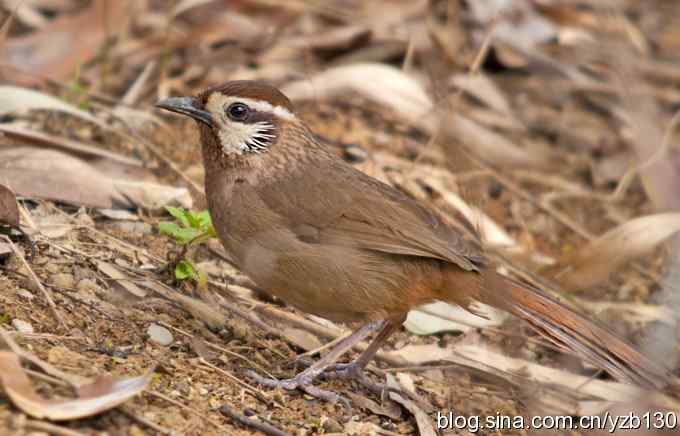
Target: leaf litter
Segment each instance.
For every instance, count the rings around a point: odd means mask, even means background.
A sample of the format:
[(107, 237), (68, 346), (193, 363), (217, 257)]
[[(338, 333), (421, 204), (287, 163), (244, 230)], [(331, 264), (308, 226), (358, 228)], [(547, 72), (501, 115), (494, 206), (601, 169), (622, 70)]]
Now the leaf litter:
[[(19, 344), (54, 362), (37, 366), (54, 377), (141, 374), (160, 363), (145, 393), (126, 399), (126, 408), (59, 425), (84, 433), (122, 428), (124, 432), (180, 430), (189, 434), (252, 433), (252, 420), (291, 433), (399, 434), (430, 431), (433, 415), (413, 404), (380, 397), (348, 383), (329, 382), (327, 388), (350, 393), (357, 411), (353, 421), (340, 423), (338, 407), (313, 401), (295, 392), (270, 392), (273, 402), (219, 372), (239, 376), (252, 367), (279, 376), (291, 376), (294, 357), (342, 335), (344, 330), (276, 305), (204, 244), (190, 244), (191, 265), (207, 265), (205, 284), (179, 279), (167, 266), (177, 253), (177, 235), (187, 242), (207, 230), (179, 220), (171, 225), (166, 206), (179, 206), (192, 215), (206, 209), (200, 194), (186, 188), (203, 180), (194, 127), (182, 119), (160, 129), (150, 109), (158, 97), (192, 93), (216, 82), (239, 78), (271, 80), (288, 92), (309, 124), (341, 157), (482, 233), (490, 255), (510, 259), (503, 269), (561, 294), (642, 346), (649, 331), (674, 325), (673, 309), (664, 298), (666, 268), (675, 268), (667, 243), (675, 233), (674, 205), (677, 150), (672, 106), (680, 72), (673, 62), (677, 40), (668, 4), (654, 1), (655, 8), (628, 3), (613, 13), (595, 7), (507, 2), (398, 2), (302, 3), (187, 1), (171, 6), (149, 3), (63, 0), (59, 2), (35, 0), (14, 17), (3, 20), (3, 47), (11, 55), (1, 67), (0, 152), (24, 166), (0, 164), (0, 183), (16, 192), (22, 225), (39, 230), (26, 241), (10, 234), (11, 254), (0, 258), (0, 320), (29, 320), (34, 334), (11, 333)], [(577, 414), (598, 413), (625, 395), (641, 407), (678, 409), (675, 387), (650, 394), (616, 383), (556, 352), (501, 315), (473, 320), (446, 307), (425, 307), (413, 312), (406, 327), (422, 336), (400, 332), (374, 366), (405, 366), (397, 378), (439, 408), (468, 415), (531, 414), (546, 410)], [(64, 396), (63, 389), (28, 372), (31, 381), (46, 398)], [(0, 423), (19, 435), (29, 427), (15, 424), (18, 408), (0, 408)], [(169, 346), (159, 345), (145, 333), (152, 324), (168, 330), (175, 341)], [(616, 43), (619, 60), (592, 48), (595, 42)], [(195, 364), (204, 354), (194, 344), (210, 350), (212, 367)], [(151, 228), (114, 225), (117, 220), (131, 218)], [(637, 106), (639, 95), (652, 102)], [(651, 347), (674, 348), (664, 341)], [(77, 353), (77, 360), (56, 349)]]

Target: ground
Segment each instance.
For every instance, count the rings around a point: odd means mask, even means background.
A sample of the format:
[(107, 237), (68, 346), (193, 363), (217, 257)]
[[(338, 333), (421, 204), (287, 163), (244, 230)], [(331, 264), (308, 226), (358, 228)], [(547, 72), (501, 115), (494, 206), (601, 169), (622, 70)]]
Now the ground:
[[(499, 326), (417, 336), (404, 329), (390, 339), (386, 354), (374, 364), (369, 377), (380, 382), (390, 373), (405, 386), (412, 385), (425, 404), (412, 408), (373, 393), (353, 382), (321, 381), (320, 385), (352, 400), (352, 417), (342, 405), (323, 402), (299, 392), (271, 391), (246, 378), (247, 369), (284, 378), (294, 375), (296, 356), (338, 336), (344, 326), (328, 325), (270, 298), (234, 268), (216, 240), (190, 248), (186, 256), (209, 278), (205, 286), (191, 280), (177, 280), (173, 268), (183, 251), (172, 238), (158, 231), (158, 223), (173, 220), (162, 207), (130, 207), (124, 217), (95, 207), (17, 194), (23, 213), (21, 231), (3, 229), (15, 246), (0, 255), (0, 326), (17, 346), (63, 372), (88, 378), (103, 374), (130, 378), (154, 371), (146, 391), (115, 408), (86, 418), (53, 423), (23, 414), (6, 395), (0, 395), (0, 434), (89, 434), (134, 435), (159, 433), (192, 434), (252, 434), (256, 431), (221, 412), (224, 406), (242, 416), (254, 416), (287, 434), (425, 434), (416, 409), (435, 422), (438, 410), (468, 416), (577, 414), (587, 401), (615, 400), (607, 392), (595, 397), (557, 379), (539, 381), (534, 373), (504, 369), (499, 362), (470, 363), (434, 358), (426, 364), (402, 351), (411, 346), (431, 345), (432, 357), (442, 350), (479, 345), (515, 359), (608, 382), (613, 380), (575, 357), (552, 350), (528, 327), (509, 317)], [(569, 258), (598, 236), (633, 219), (667, 209), (649, 191), (654, 177), (637, 177), (615, 202), (608, 199), (626, 170), (607, 170), (634, 149), (636, 131), (625, 123), (626, 115), (654, 121), (661, 138), (670, 119), (677, 67), (645, 82), (653, 91), (640, 91), (657, 105), (662, 122), (627, 106), (625, 92), (604, 81), (572, 81), (569, 46), (556, 65), (534, 53), (512, 52), (498, 42), (479, 69), (493, 84), (462, 85), (484, 43), (461, 42), (456, 63), (442, 55), (457, 45), (441, 46), (442, 29), (432, 25), (438, 61), (426, 62), (420, 44), (414, 74), (427, 84), (438, 111), (463, 114), (485, 128), (469, 128), (448, 120), (463, 134), (435, 133), (421, 119), (403, 115), (421, 100), (386, 105), (383, 99), (357, 91), (296, 102), (297, 111), (328, 146), (360, 169), (392, 184), (458, 223), (462, 216), (449, 194), (454, 193), (498, 224), (523, 249), (496, 259), (511, 272), (522, 279), (550, 278), (562, 297), (640, 347), (649, 346), (650, 333), (667, 324), (663, 303), (664, 276), (672, 265), (664, 237), (635, 256), (622, 247), (622, 260), (604, 259), (594, 263), (615, 264), (603, 279), (591, 271), (592, 286), (575, 287), (531, 256), (538, 253), (580, 271), (579, 257)], [(2, 123), (18, 124), (53, 137), (68, 138), (141, 161), (142, 167), (132, 167), (84, 154), (88, 164), (107, 175), (177, 187), (202, 186), (203, 169), (194, 122), (154, 112), (151, 104), (158, 96), (194, 92), (212, 82), (245, 74), (239, 68), (218, 72), (203, 65), (220, 61), (229, 48), (207, 24), (200, 30), (210, 43), (190, 51), (175, 34), (167, 38), (167, 51), (154, 45), (165, 13), (164, 7), (149, 1), (124, 42), (111, 48), (107, 79), (94, 71), (104, 60), (90, 60), (87, 92), (61, 78), (55, 81), (36, 80), (39, 90), (95, 113), (105, 127), (65, 114), (43, 109), (2, 115)], [(355, 52), (390, 65), (408, 64), (406, 51), (391, 58), (385, 41), (373, 46), (389, 54), (367, 54), (367, 48), (351, 38), (335, 36), (307, 53), (314, 58), (309, 74), (336, 66), (340, 58)], [(253, 62), (249, 74), (285, 84), (298, 78), (294, 72), (282, 76), (266, 67), (292, 68), (272, 45), (265, 48), (242, 42), (237, 54)], [(321, 29), (331, 9), (313, 12), (308, 23), (294, 6), (281, 17), (266, 9), (252, 15), (272, 20), (277, 26)], [(134, 84), (150, 60), (166, 62), (134, 100), (132, 114), (113, 117), (121, 96)], [(74, 396), (58, 375), (30, 377), (38, 393), (49, 398)], [(181, 19), (182, 32), (193, 32), (198, 23), (209, 23), (210, 8), (200, 6)], [(667, 408), (679, 397), (673, 386), (657, 391), (650, 407)], [(651, 59), (662, 63), (671, 30), (654, 35)], [(38, 144), (39, 140), (9, 135), (0, 136), (0, 150)], [(650, 26), (642, 12), (629, 5), (629, 25), (638, 30)], [(520, 146), (522, 158), (493, 159), (504, 152), (501, 139)], [(56, 15), (67, 17), (88, 8), (89, 2), (72, 2), (75, 6)], [(8, 44), (28, 31), (23, 20), (9, 33)], [(479, 435), (526, 434), (526, 430), (481, 430)], [(574, 12), (573, 21), (590, 11), (563, 7), (544, 14)], [(477, 157), (469, 142), (498, 146)], [(192, 192), (194, 210), (206, 207), (200, 192)], [(208, 302), (208, 310), (200, 311), (185, 296)], [(433, 20), (443, 14), (441, 5), (426, 13)], [(555, 75), (544, 73), (535, 63), (562, 71)], [(677, 340), (655, 345), (675, 351)], [(405, 359), (400, 370), (395, 369), (395, 354)], [(235, 11), (248, 18), (249, 9), (242, 5)], [(29, 323), (33, 333), (22, 329), (17, 320)], [(252, 319), (265, 323), (271, 330), (262, 330)], [(166, 333), (172, 336), (170, 344), (161, 344)], [(77, 186), (65, 184), (61, 189), (75, 191)], [(622, 60), (602, 57), (615, 66)], [(587, 32), (606, 31), (583, 25)], [(158, 120), (141, 119), (154, 113)], [(629, 404), (644, 407), (636, 398)], [(449, 434), (470, 434), (457, 429)]]

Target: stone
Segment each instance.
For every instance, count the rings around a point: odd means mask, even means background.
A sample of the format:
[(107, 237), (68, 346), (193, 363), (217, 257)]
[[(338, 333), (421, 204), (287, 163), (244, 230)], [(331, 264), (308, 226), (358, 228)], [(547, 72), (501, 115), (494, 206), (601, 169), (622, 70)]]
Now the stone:
[(13, 319), (12, 322), (12, 326), (18, 331), (22, 333), (33, 333), (34, 331), (33, 326), (28, 322), (18, 319)]
[(172, 334), (168, 329), (157, 324), (152, 324), (147, 328), (147, 333), (151, 341), (163, 346), (167, 346), (171, 344), (174, 339)]

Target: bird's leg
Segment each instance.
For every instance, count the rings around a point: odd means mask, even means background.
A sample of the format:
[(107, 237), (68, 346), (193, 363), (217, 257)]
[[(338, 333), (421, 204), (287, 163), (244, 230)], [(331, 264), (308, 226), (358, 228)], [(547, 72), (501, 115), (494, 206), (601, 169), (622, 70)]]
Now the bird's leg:
[(337, 364), (330, 367), (324, 372), (324, 378), (329, 379), (353, 379), (357, 381), (362, 385), (379, 395), (388, 389), (386, 385), (372, 382), (366, 376), (364, 372), (365, 367), (372, 359), (388, 338), (398, 329), (405, 319), (405, 315), (397, 318), (386, 320), (382, 329), (361, 355), (352, 362), (347, 364)]
[(364, 339), (372, 332), (384, 325), (385, 321), (375, 321), (366, 324), (338, 343), (334, 348), (315, 363), (301, 372), (291, 379), (279, 380), (271, 379), (263, 377), (249, 370), (248, 375), (257, 382), (265, 386), (276, 388), (279, 387), (289, 390), (300, 389), (312, 396), (333, 402), (341, 400), (341, 397), (335, 393), (317, 388), (312, 385), (313, 381), (323, 373), (325, 369), (331, 365), (342, 355), (348, 351), (357, 343)]
[(328, 368), (324, 375), (333, 378), (355, 379), (362, 380), (366, 379), (363, 371), (366, 366), (385, 342), (399, 327), (403, 323), (403, 318), (396, 320), (386, 320), (383, 325), (382, 329), (366, 349), (353, 362), (346, 364), (335, 364)]
[(367, 348), (359, 357), (352, 362), (347, 364), (336, 364), (329, 367), (324, 371), (323, 376), (326, 379), (351, 379), (355, 380), (365, 387), (381, 397), (385, 393), (390, 391), (409, 398), (419, 404), (423, 404), (421, 399), (416, 394), (409, 391), (390, 387), (383, 383), (377, 383), (370, 380), (365, 374), (364, 370), (366, 366), (372, 359), (385, 342), (405, 321), (406, 315), (397, 318), (386, 320), (382, 329)]

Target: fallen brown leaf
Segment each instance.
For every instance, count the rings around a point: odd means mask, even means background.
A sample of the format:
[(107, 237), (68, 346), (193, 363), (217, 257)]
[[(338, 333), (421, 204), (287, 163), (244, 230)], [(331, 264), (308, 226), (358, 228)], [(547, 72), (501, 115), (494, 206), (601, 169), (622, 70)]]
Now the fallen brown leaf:
[(0, 114), (21, 113), (37, 109), (48, 110), (66, 113), (98, 125), (104, 124), (91, 114), (52, 96), (31, 89), (8, 85), (4, 85), (0, 87)]
[(108, 37), (120, 30), (121, 24), (126, 17), (126, 12), (129, 2), (123, 1), (94, 0), (89, 7), (79, 14), (74, 16), (65, 15), (56, 19), (48, 25), (37, 31), (22, 37), (13, 38), (4, 44), (4, 57), (8, 63), (36, 74), (47, 76), (57, 80), (69, 78), (79, 66), (92, 59), (98, 52)]
[(18, 228), (20, 223), (20, 218), (19, 211), (15, 196), (13, 191), (0, 183), (0, 224), (5, 224), (13, 227)]
[(291, 328), (286, 328), (282, 331), (282, 335), (288, 340), (299, 347), (306, 351), (313, 350), (318, 348), (322, 346), (322, 344), (318, 337), (305, 330), (296, 328), (289, 327)]
[[(436, 436), (437, 434), (434, 428), (433, 422), (427, 413), (415, 402), (405, 397), (393, 392), (389, 392), (389, 398), (401, 404), (415, 417), (420, 436)], [(388, 373), (386, 376), (386, 383), (389, 388), (402, 389), (404, 388), (393, 375)]]
[(546, 273), (554, 276), (554, 279), (566, 289), (575, 290), (587, 288), (598, 284), (606, 280), (610, 274), (626, 262), (639, 257), (651, 251), (658, 245), (680, 230), (680, 213), (666, 213), (641, 217), (629, 221), (619, 226), (590, 242), (582, 248), (562, 258), (555, 266), (550, 268)]
[(59, 151), (28, 147), (0, 149), (0, 182), (4, 183), (21, 196), (59, 201), (75, 205), (108, 209), (115, 208), (130, 209), (138, 207), (150, 209), (159, 209), (166, 205), (178, 204), (189, 209), (193, 203), (187, 189), (161, 185), (142, 181), (113, 179), (102, 173), (84, 161)]
[(40, 396), (34, 389), (27, 375), (21, 367), (19, 357), (14, 353), (6, 351), (0, 351), (0, 381), (6, 394), (14, 404), (26, 414), (39, 419), (45, 418), (56, 421), (76, 419), (95, 415), (113, 408), (123, 403), (144, 390), (152, 379), (153, 372), (134, 378), (116, 380), (108, 375), (100, 376), (93, 383), (81, 386), (78, 390), (79, 398), (75, 399), (46, 399)]

